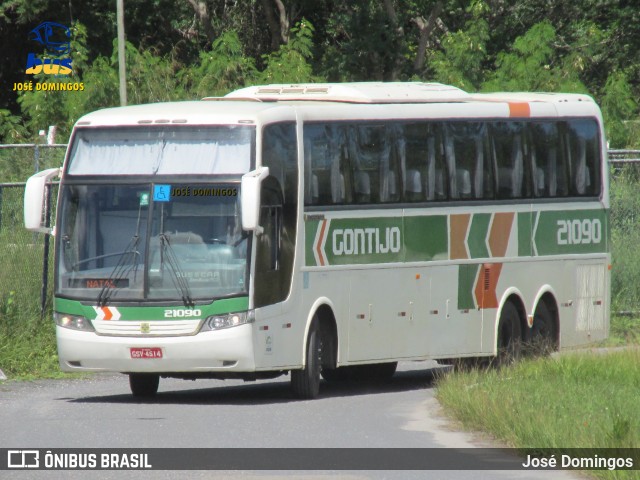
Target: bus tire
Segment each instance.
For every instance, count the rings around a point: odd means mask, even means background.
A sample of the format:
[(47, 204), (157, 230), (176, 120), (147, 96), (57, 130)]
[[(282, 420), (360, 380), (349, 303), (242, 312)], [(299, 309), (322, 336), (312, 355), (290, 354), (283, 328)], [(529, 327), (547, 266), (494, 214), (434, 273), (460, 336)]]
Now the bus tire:
[(137, 373), (129, 373), (129, 383), (132, 394), (136, 397), (151, 397), (156, 395), (159, 385), (159, 375), (155, 374)]
[(299, 399), (312, 399), (318, 396), (319, 390), (321, 366), (322, 344), (317, 321), (314, 321), (310, 329), (307, 341), (306, 356), (306, 360), (304, 368), (300, 370), (291, 370), (291, 386), (294, 396)]
[(545, 302), (541, 301), (535, 310), (533, 325), (531, 329), (531, 347), (534, 355), (547, 355), (556, 350), (557, 350), (557, 334), (554, 316)]
[(512, 302), (507, 302), (503, 307), (500, 317), (498, 330), (497, 347), (497, 356), (495, 360), (496, 365), (500, 367), (512, 364), (519, 359), (521, 354), (522, 342), (522, 332), (519, 314), (517, 309)]

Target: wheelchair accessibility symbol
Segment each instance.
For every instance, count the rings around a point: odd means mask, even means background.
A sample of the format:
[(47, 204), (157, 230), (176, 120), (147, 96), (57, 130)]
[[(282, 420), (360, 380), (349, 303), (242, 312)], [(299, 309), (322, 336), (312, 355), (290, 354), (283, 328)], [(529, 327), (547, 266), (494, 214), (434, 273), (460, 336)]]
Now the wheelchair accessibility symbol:
[(171, 185), (154, 185), (153, 201), (158, 202), (166, 202), (170, 201), (171, 193)]

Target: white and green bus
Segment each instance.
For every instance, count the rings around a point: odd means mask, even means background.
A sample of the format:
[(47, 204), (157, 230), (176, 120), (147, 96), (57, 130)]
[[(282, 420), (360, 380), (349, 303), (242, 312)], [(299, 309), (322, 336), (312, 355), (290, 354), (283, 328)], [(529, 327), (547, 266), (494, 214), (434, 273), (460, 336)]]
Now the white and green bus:
[[(610, 252), (606, 152), (601, 113), (591, 98), (585, 95), (525, 93), (468, 94), (454, 87), (431, 83), (353, 83), (256, 86), (242, 89), (221, 98), (105, 109), (82, 117), (74, 127), (63, 168), (40, 172), (28, 181), (25, 196), (26, 228), (55, 235), (55, 318), (60, 366), (65, 371), (110, 371), (128, 374), (133, 395), (155, 395), (160, 377), (256, 380), (290, 373), (294, 395), (310, 399), (319, 393), (320, 380), (392, 376), (399, 360), (506, 359), (531, 347), (571, 348), (606, 338), (609, 327)], [(60, 175), (56, 227), (44, 226), (45, 187)]]

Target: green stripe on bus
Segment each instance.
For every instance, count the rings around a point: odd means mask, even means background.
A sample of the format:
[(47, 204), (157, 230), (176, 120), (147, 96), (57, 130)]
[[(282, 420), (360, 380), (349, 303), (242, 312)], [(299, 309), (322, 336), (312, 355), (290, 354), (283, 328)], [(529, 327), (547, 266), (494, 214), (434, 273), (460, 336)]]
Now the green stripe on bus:
[(469, 231), (467, 242), (469, 253), (471, 258), (486, 258), (490, 257), (487, 247), (487, 235), (491, 218), (491, 214), (486, 214), (478, 213), (473, 215)]
[(476, 308), (474, 297), (474, 291), (476, 279), (479, 270), (482, 264), (465, 264), (459, 265), (458, 276), (458, 303), (457, 308), (461, 310), (472, 309)]
[(538, 213), (534, 233), (533, 231), (534, 247), (538, 256), (549, 255), (602, 253), (608, 252), (608, 231), (607, 212), (603, 209), (595, 209), (591, 210), (574, 210), (544, 211)]
[[(157, 320), (175, 320), (182, 317), (170, 318), (165, 318), (165, 311), (188, 310), (199, 309), (202, 313), (198, 318), (205, 318), (212, 315), (243, 311), (247, 310), (249, 304), (247, 296), (216, 300), (210, 304), (206, 305), (201, 305), (191, 308), (180, 306), (143, 306), (139, 307), (123, 306), (108, 306), (116, 309), (120, 314), (120, 320), (146, 320), (150, 321)], [(93, 305), (87, 305), (79, 301), (60, 298), (54, 298), (54, 311), (61, 313), (65, 313), (73, 315), (81, 315), (89, 319), (95, 319), (97, 315)], [(193, 317), (183, 317), (187, 318), (196, 319)]]
[[(404, 216), (396, 217), (342, 218), (305, 221), (305, 266), (372, 264), (399, 262), (419, 262), (449, 259), (450, 237), (449, 215)], [(596, 253), (608, 253), (610, 235), (607, 210), (602, 209), (560, 210), (536, 212), (521, 212), (517, 214), (517, 234), (512, 237), (517, 243), (511, 251), (519, 257)], [(490, 253), (487, 243), (491, 225), (497, 214), (475, 213), (471, 217), (464, 243), (468, 249), (470, 259), (501, 258), (502, 248)], [(501, 232), (494, 227), (491, 235), (510, 235), (510, 232)], [(456, 239), (457, 246), (461, 239)]]
[(405, 261), (410, 262), (437, 260), (444, 260), (448, 259), (448, 236), (447, 215), (437, 215), (435, 216), (409, 216), (404, 218), (404, 233)]
[(518, 256), (521, 257), (532, 256), (533, 252), (532, 232), (533, 230), (533, 216), (532, 212), (520, 212), (517, 216), (518, 250)]

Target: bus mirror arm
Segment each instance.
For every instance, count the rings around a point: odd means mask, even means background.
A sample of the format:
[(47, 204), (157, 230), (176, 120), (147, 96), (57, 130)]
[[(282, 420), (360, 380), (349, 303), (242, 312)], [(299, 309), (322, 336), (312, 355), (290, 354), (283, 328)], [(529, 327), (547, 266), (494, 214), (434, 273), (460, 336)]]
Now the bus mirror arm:
[(261, 234), (263, 230), (259, 223), (261, 182), (269, 175), (269, 167), (258, 167), (258, 168), (244, 175), (241, 181), (241, 204), (242, 228), (247, 231), (254, 231), (258, 234)]
[(29, 178), (25, 186), (24, 201), (24, 217), (25, 227), (31, 231), (49, 234), (53, 234), (54, 229), (47, 226), (43, 223), (43, 219), (46, 206), (46, 200), (45, 196), (47, 184), (54, 178), (60, 176), (61, 172), (61, 168), (52, 168), (37, 173)]

